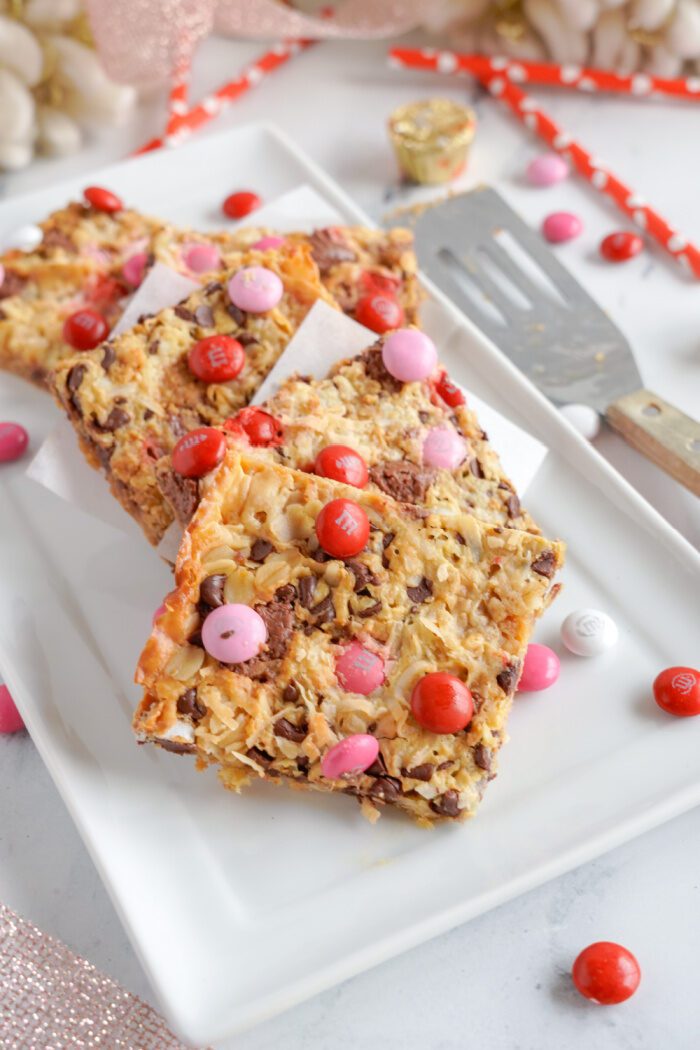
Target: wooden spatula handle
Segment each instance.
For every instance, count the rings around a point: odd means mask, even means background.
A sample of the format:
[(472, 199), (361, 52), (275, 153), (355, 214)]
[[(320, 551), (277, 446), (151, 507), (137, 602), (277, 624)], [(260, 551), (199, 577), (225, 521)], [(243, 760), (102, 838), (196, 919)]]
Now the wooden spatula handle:
[(613, 403), (607, 408), (606, 417), (611, 425), (632, 446), (696, 495), (700, 497), (700, 423), (690, 417), (652, 392), (643, 389), (624, 396)]

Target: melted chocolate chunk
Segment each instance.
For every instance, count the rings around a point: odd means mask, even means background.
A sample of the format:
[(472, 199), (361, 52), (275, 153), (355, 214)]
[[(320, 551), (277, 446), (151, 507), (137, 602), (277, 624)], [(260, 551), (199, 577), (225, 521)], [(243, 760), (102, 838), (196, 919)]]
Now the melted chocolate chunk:
[[(244, 323), (247, 315), (238, 307), (232, 303), (227, 303), (226, 308), (227, 312), (237, 324), (242, 326)], [(237, 337), (240, 342), (240, 338), (238, 335)]]
[(535, 573), (547, 578), (552, 578), (556, 570), (556, 555), (554, 551), (550, 550), (546, 550), (535, 559), (532, 564), (532, 568)]
[(458, 791), (450, 789), (443, 795), (435, 799), (430, 802), (430, 808), (438, 815), (452, 818), (457, 817), (460, 812)]
[(370, 606), (358, 612), (358, 616), (361, 618), (368, 618), (377, 614), (381, 610), (382, 606), (382, 601), (377, 601)]
[(109, 342), (105, 344), (101, 364), (104, 371), (108, 372), (117, 357), (113, 345)]
[(196, 748), (194, 744), (190, 743), (179, 742), (171, 740), (158, 739), (157, 742), (161, 748), (176, 754), (192, 754), (196, 753)]
[(4, 278), (0, 287), (0, 300), (12, 297), (18, 295), (28, 282), (28, 279), (9, 269), (5, 269)]
[(256, 747), (252, 747), (246, 752), (246, 756), (265, 769), (269, 767), (273, 761), (273, 757), (271, 756), (262, 749)]
[(196, 688), (190, 688), (178, 698), (177, 705), (177, 710), (179, 714), (189, 717), (196, 723), (202, 719), (206, 713), (206, 707), (198, 698)]
[(469, 467), (472, 474), (479, 479), (483, 479), (485, 476), (483, 469), (477, 457), (472, 457), (469, 463)]
[(115, 405), (110, 411), (107, 417), (103, 422), (100, 422), (93, 416), (93, 424), (96, 429), (103, 432), (113, 432), (132, 421), (130, 416), (125, 410)]
[[(262, 618), (267, 629), (267, 649), (263, 651), (259, 658), (280, 659), (285, 655), (294, 629), (294, 612), (292, 604), (294, 593), (292, 589), (292, 596), (286, 595), (280, 599), (276, 594), (274, 601), (261, 605), (255, 605), (254, 609)], [(245, 669), (245, 664), (241, 665)]]
[(399, 779), (385, 775), (376, 778), (369, 791), (369, 796), (373, 801), (383, 803), (393, 803), (402, 793), (402, 786)]
[(407, 460), (382, 461), (370, 469), (370, 479), (386, 494), (399, 502), (412, 503), (424, 502), (427, 489), (434, 479), (434, 472), (425, 469)]
[(199, 600), (211, 609), (216, 608), (224, 604), (224, 589), (227, 577), (223, 574), (213, 574), (208, 576), (201, 582), (200, 587)]
[(359, 562), (349, 561), (345, 563), (347, 568), (355, 578), (354, 590), (356, 593), (366, 588), (369, 583), (375, 585), (380, 582), (378, 578), (367, 565)]
[(386, 368), (383, 361), (381, 345), (379, 344), (370, 348), (360, 355), (364, 364), (366, 375), (371, 379), (379, 383), (391, 391), (396, 392), (402, 388), (402, 383), (393, 377)]
[(186, 478), (172, 470), (166, 470), (158, 474), (158, 484), (165, 497), (170, 504), (178, 521), (184, 525), (188, 524), (197, 507), (199, 500), (199, 492), (197, 480), (192, 478)]
[(285, 703), (295, 703), (299, 697), (299, 689), (294, 680), (291, 680), (284, 689), (282, 694), (282, 698)]
[(377, 757), (372, 764), (365, 771), (367, 775), (377, 777), (387, 775), (388, 772), (385, 760), (381, 751), (379, 751)]
[(202, 304), (196, 308), (194, 316), (197, 324), (202, 327), (212, 327), (214, 324), (214, 315), (211, 307), (207, 304)]
[(212, 281), (207, 284), (204, 289), (204, 292), (209, 295), (215, 292), (223, 290), (223, 283), (216, 281)]
[(335, 608), (331, 596), (329, 595), (320, 602), (311, 608), (310, 612), (314, 619), (316, 624), (319, 625), (335, 620)]
[(257, 563), (262, 563), (265, 559), (273, 550), (273, 545), (268, 541), (262, 538), (258, 538), (252, 546), (249, 559)]
[(511, 694), (514, 690), (518, 679), (519, 667), (518, 663), (510, 663), (496, 676), (496, 680), (501, 689), (507, 694)]
[[(79, 388), (87, 371), (87, 366), (80, 364), (73, 366), (68, 373), (66, 381), (66, 386), (71, 395), (75, 394)], [(75, 402), (71, 396), (71, 400), (75, 406)]]
[(406, 588), (409, 599), (416, 604), (421, 604), (432, 596), (433, 590), (432, 582), (428, 578), (423, 577), (418, 585)]
[(345, 262), (354, 262), (357, 258), (356, 253), (345, 240), (340, 232), (333, 228), (315, 230), (309, 237), (312, 256), (318, 267), (321, 274), (326, 275), (335, 265)]
[(512, 493), (507, 500), (507, 509), (509, 518), (513, 519), (519, 517), (521, 512), (520, 500), (516, 493)]
[(174, 307), (173, 311), (176, 316), (184, 321), (193, 322), (195, 321), (195, 314), (184, 306), (180, 305)]
[(299, 596), (300, 602), (303, 607), (310, 610), (317, 585), (317, 579), (315, 575), (310, 574), (302, 577), (298, 580)]
[(480, 743), (474, 747), (473, 752), (475, 764), (481, 769), (488, 772), (491, 768), (492, 754), (490, 750), (486, 746)]
[(424, 763), (410, 769), (404, 768), (401, 769), (401, 774), (406, 777), (408, 777), (422, 781), (430, 781), (436, 767), (431, 763)]
[(275, 735), (296, 743), (301, 743), (306, 737), (309, 729), (305, 726), (297, 726), (282, 716), (274, 724), (274, 731)]

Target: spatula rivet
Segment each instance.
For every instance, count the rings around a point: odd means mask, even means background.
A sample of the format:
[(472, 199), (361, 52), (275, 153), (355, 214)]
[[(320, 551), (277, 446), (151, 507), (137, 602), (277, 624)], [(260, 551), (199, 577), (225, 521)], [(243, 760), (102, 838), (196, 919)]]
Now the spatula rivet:
[(642, 413), (647, 416), (652, 417), (657, 416), (661, 414), (661, 410), (660, 406), (654, 403), (649, 403), (642, 409)]

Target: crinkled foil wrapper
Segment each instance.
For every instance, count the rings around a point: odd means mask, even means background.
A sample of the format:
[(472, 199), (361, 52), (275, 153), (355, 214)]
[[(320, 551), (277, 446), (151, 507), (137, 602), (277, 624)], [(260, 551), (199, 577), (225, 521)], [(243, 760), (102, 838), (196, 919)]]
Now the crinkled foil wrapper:
[(425, 11), (424, 0), (338, 0), (331, 18), (319, 18), (307, 15), (275, 0), (130, 0), (126, 3), (115, 0), (87, 0), (87, 7), (96, 44), (107, 72), (114, 80), (148, 87), (169, 80), (178, 61), (193, 50), (199, 41), (213, 30), (230, 35), (276, 40), (285, 37), (308, 38), (378, 38), (402, 32), (418, 24)]
[(134, 1050), (187, 1050), (186, 1046), (173, 1035), (163, 1020), (152, 1008), (55, 939), (43, 933), (35, 926), (19, 917), (4, 905), (0, 905), (0, 1049), (5, 1050)]

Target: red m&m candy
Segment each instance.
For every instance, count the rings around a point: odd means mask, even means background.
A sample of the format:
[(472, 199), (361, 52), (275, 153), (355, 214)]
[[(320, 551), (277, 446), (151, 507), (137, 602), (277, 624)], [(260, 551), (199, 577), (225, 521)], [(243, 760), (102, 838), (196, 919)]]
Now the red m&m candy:
[(260, 206), (262, 202), (258, 195), (249, 191), (237, 191), (226, 197), (222, 205), (222, 210), (227, 217), (234, 219), (239, 219), (249, 214)]
[(282, 443), (284, 432), (281, 422), (272, 415), (261, 409), (250, 406), (243, 409), (234, 417), (225, 421), (224, 429), (234, 434), (244, 434), (253, 447), (272, 447)]
[(369, 476), (367, 466), (363, 458), (351, 448), (341, 445), (330, 445), (321, 450), (316, 457), (313, 470), (316, 474), (363, 489), (367, 484)]
[(573, 965), (572, 976), (574, 984), (581, 995), (601, 1005), (609, 1005), (621, 1003), (631, 997), (638, 988), (641, 977), (640, 967), (634, 955), (622, 946), (613, 942), (602, 941), (591, 944), (579, 954)]
[(245, 352), (240, 342), (231, 336), (223, 335), (214, 335), (200, 340), (189, 351), (187, 360), (189, 369), (196, 377), (207, 383), (224, 383), (237, 377), (245, 363)]
[(222, 461), (227, 443), (221, 430), (211, 427), (200, 427), (185, 435), (176, 443), (172, 455), (172, 464), (174, 469), (184, 477), (193, 478), (200, 478), (215, 468)]
[(23, 720), (16, 707), (9, 691), (5, 685), (0, 685), (0, 734), (10, 734), (18, 732), (24, 728)]
[(91, 350), (100, 344), (107, 336), (109, 332), (109, 327), (104, 317), (94, 310), (87, 308), (77, 311), (66, 318), (63, 327), (63, 340), (77, 350)]
[(334, 557), (343, 559), (355, 556), (365, 548), (369, 537), (369, 521), (363, 509), (355, 501), (339, 498), (331, 501), (322, 508), (316, 520), (315, 527), (317, 538), (323, 550)]
[(600, 245), (600, 254), (608, 261), (617, 263), (627, 261), (640, 253), (644, 246), (642, 238), (636, 233), (629, 231), (621, 231), (610, 234), (603, 239)]
[(653, 684), (653, 692), (656, 703), (665, 711), (678, 717), (688, 717), (700, 714), (700, 671), (687, 667), (678, 666), (665, 669), (657, 676)]
[(104, 188), (95, 186), (90, 186), (84, 190), (84, 197), (87, 203), (97, 210), (109, 213), (114, 213), (123, 210), (124, 206), (122, 200), (112, 192)]
[(26, 429), (19, 424), (12, 422), (0, 422), (0, 463), (11, 462), (21, 457), (27, 448), (29, 438)]
[(404, 313), (402, 307), (392, 295), (380, 292), (376, 292), (366, 296), (359, 300), (355, 312), (356, 319), (361, 324), (377, 333), (383, 333), (401, 327), (404, 321)]
[(460, 388), (453, 383), (446, 372), (442, 371), (435, 384), (435, 389), (437, 393), (446, 404), (451, 407), (457, 407), (465, 404), (465, 398)]
[(416, 720), (423, 728), (435, 733), (450, 734), (458, 732), (466, 727), (473, 717), (474, 709), (472, 694), (465, 684), (454, 675), (444, 672), (435, 672), (426, 675), (417, 682), (413, 689), (410, 702), (413, 715)]

